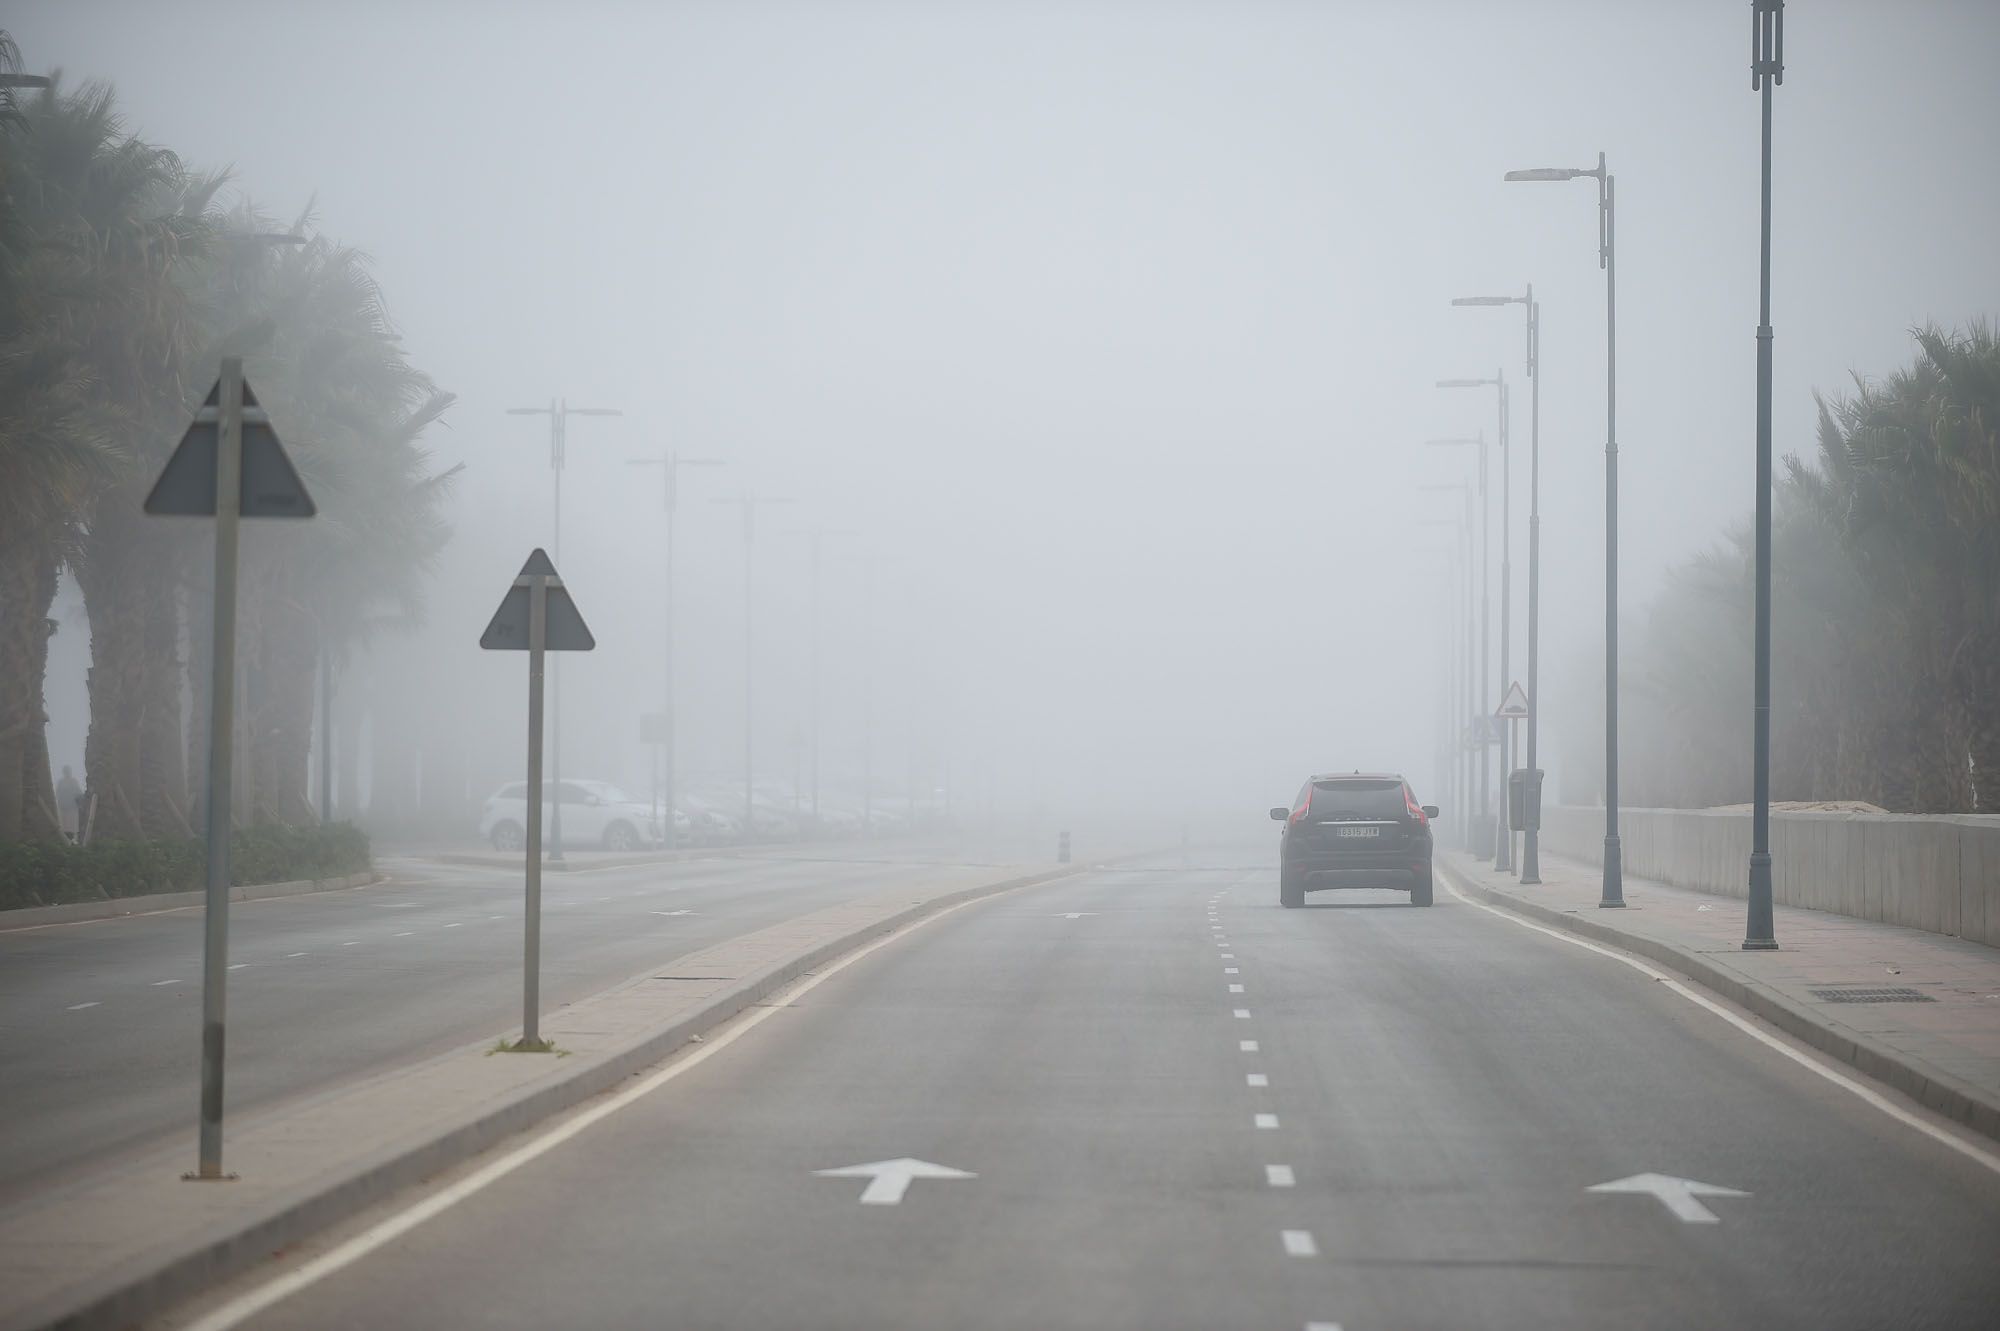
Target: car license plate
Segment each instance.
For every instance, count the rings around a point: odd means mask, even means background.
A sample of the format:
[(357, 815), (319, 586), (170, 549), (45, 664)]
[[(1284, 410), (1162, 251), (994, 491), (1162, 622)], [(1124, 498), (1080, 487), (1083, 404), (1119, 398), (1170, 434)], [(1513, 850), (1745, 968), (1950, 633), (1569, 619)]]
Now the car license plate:
[(1373, 838), (1379, 836), (1380, 828), (1373, 826), (1343, 826), (1337, 829), (1336, 835), (1340, 837), (1360, 837)]

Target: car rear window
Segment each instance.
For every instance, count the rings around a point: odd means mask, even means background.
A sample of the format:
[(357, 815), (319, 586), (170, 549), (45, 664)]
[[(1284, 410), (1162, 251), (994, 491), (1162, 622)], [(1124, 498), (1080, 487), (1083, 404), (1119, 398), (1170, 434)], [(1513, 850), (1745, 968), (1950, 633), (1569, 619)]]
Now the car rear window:
[(1399, 818), (1407, 812), (1401, 782), (1376, 780), (1334, 780), (1314, 782), (1310, 811), (1312, 817)]

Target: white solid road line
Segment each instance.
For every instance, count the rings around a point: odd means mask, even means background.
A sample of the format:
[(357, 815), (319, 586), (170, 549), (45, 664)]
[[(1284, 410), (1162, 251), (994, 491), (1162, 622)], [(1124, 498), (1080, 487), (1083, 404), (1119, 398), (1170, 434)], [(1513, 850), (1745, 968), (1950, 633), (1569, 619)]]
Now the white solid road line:
[(185, 1327), (182, 1331), (228, 1331), (273, 1305), (343, 1269), (510, 1174), (709, 1059), (780, 1012), (791, 1010), (791, 1003), (850, 966), (915, 931), (968, 907), (997, 899), (991, 896), (959, 903), (916, 920), (848, 954), (785, 991), (787, 1003), (747, 1009), (705, 1043), (675, 1057), (675, 1061), (412, 1206), (365, 1229), (291, 1271), (237, 1297)]
[(1278, 1116), (1270, 1113), (1258, 1113), (1253, 1116), (1254, 1127), (1260, 1130), (1276, 1130), (1280, 1126)]
[(1668, 989), (1722, 1018), (1737, 1029), (1844, 1089), (1880, 1111), (1928, 1137), (1967, 1156), (1993, 1172), (2000, 1173), (2000, 1154), (1961, 1138), (1897, 1104), (1859, 1080), (1804, 1053), (1711, 998), (1690, 988), (1689, 984), (1637, 958), (1597, 943), (1545, 926), (1471, 898), (1447, 882), (1447, 890), (1462, 903), (1519, 926), (1619, 961), (1651, 977)]
[(1276, 1188), (1289, 1188), (1297, 1185), (1293, 1168), (1288, 1165), (1266, 1165), (1267, 1185)]
[(1309, 1231), (1297, 1230), (1286, 1230), (1281, 1232), (1286, 1255), (1298, 1257), (1316, 1257), (1319, 1253), (1313, 1236)]

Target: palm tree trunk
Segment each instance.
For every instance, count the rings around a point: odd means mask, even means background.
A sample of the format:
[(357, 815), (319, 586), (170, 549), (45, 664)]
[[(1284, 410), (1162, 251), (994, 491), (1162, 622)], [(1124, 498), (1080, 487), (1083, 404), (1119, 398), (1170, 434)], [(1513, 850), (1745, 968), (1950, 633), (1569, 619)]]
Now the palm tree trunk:
[(0, 543), (0, 840), (54, 841), (62, 838), (47, 750), (44, 696), (48, 638), (55, 629), (50, 613), (57, 587), (58, 561), (45, 534), (16, 534)]

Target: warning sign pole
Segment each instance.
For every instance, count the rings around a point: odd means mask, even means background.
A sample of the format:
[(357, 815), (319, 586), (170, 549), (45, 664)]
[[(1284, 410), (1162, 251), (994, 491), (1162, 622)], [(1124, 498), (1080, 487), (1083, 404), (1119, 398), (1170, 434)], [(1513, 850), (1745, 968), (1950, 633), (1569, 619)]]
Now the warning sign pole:
[[(544, 695), (545, 661), (547, 651), (589, 651), (596, 645), (547, 553), (537, 547), (517, 575), (479, 642), (486, 650), (527, 650), (529, 657), (527, 764), (524, 819), (525, 881), (523, 1006), (522, 1037), (514, 1049), (523, 1052), (547, 1052), (539, 1034), (539, 991), (543, 821)], [(560, 802), (560, 780), (551, 795)]]
[(221, 1179), (231, 822), (238, 539), (241, 491), (242, 361), (231, 357), (222, 361), (215, 480), (215, 516), (209, 753), (206, 797), (206, 872), (198, 1178)]
[(206, 861), (198, 1167), (189, 1179), (226, 1179), (222, 1164), (228, 922), (234, 769), (235, 656), (239, 523), (245, 517), (311, 518), (317, 510), (244, 377), (241, 358), (223, 359), (218, 379), (156, 481), (143, 506), (148, 515), (214, 516), (215, 528), (207, 790), (205, 797)]

